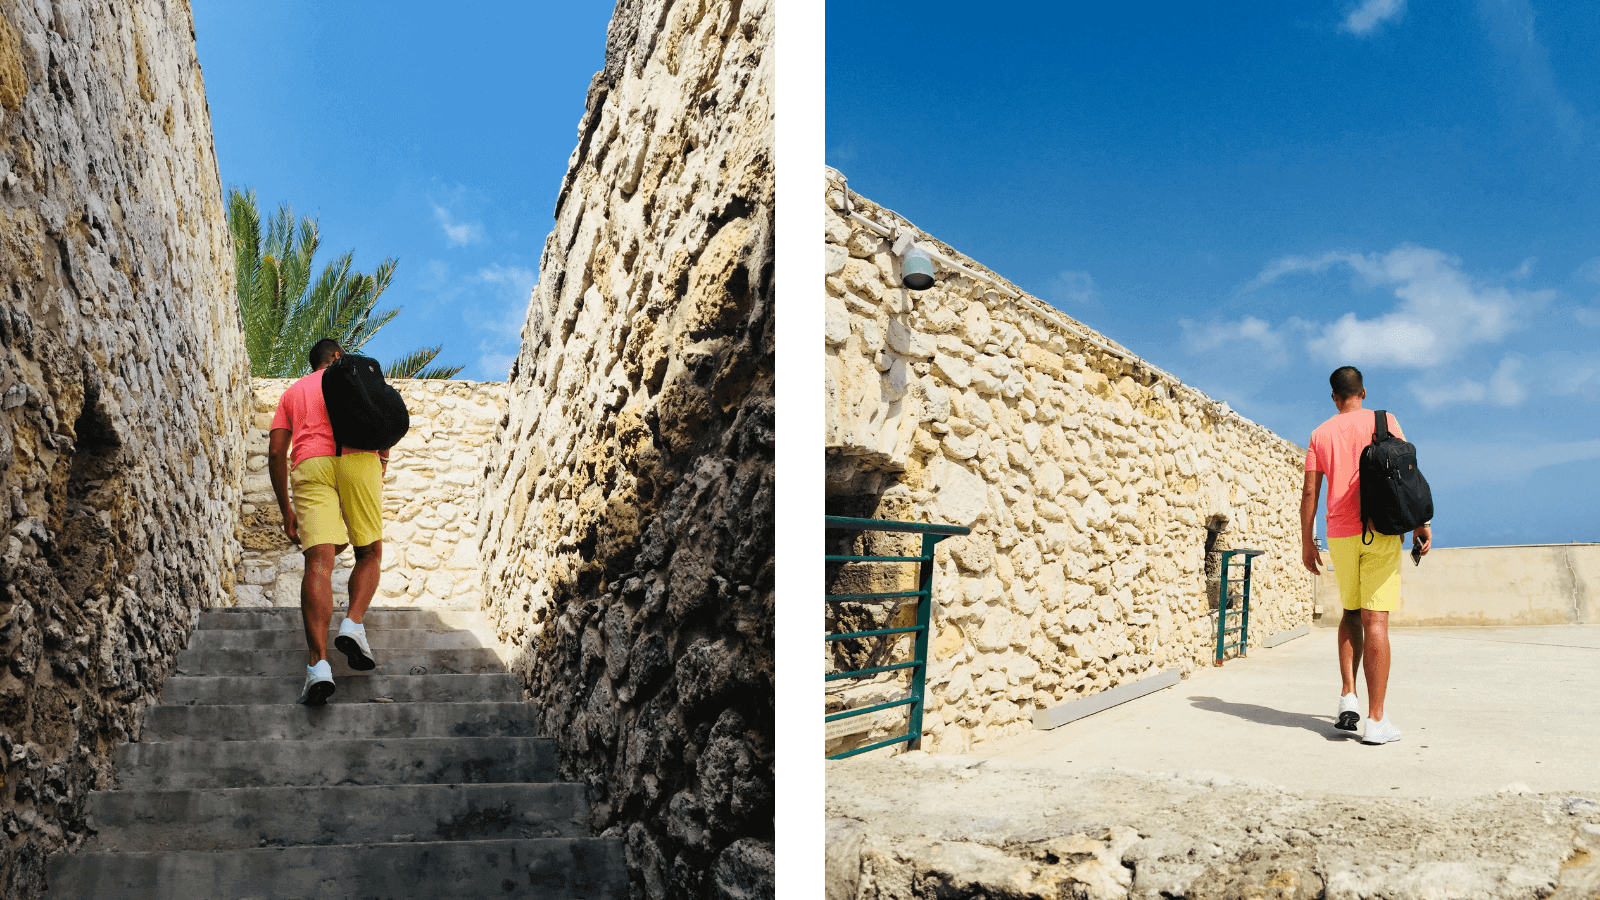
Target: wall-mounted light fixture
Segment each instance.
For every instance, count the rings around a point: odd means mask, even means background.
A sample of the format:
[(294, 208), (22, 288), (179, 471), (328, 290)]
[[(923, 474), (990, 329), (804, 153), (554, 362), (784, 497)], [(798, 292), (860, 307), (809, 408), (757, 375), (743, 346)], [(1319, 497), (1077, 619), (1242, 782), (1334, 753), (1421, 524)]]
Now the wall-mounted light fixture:
[(916, 291), (926, 290), (935, 284), (933, 259), (926, 251), (917, 246), (912, 233), (908, 231), (902, 231), (897, 235), (891, 250), (901, 261), (902, 284), (905, 288)]

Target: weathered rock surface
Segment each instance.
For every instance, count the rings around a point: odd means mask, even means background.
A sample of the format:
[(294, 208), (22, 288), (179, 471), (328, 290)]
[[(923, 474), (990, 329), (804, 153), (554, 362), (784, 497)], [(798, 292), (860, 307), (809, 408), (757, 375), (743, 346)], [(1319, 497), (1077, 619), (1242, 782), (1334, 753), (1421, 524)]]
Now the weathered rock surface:
[[(900, 287), (899, 262), (889, 242), (847, 215), (851, 210), (908, 234), (976, 272), (988, 271), (876, 203), (850, 193), (839, 173), (829, 169), (826, 193), (825, 368), (828, 512), (835, 514), (971, 526), (973, 533), (938, 545), (924, 748), (952, 752), (1030, 728), (1032, 713), (1168, 670), (1208, 664), (1215, 649), (1217, 572), (1221, 550), (1243, 547), (1268, 551), (1254, 563), (1250, 643), (1309, 622), (1313, 614), (1312, 579), (1300, 564), (1298, 506), (1304, 451), (1034, 298), (1006, 296), (996, 285), (942, 268), (938, 284), (917, 293)], [(828, 694), (828, 712), (897, 700), (906, 691), (906, 676), (886, 672), (867, 682), (838, 681)], [(829, 753), (859, 747), (906, 732), (904, 711), (891, 710), (844, 720), (863, 730), (834, 736)], [(829, 654), (830, 671), (858, 668), (903, 652), (910, 640), (877, 638), (836, 643)], [(914, 623), (881, 604), (830, 604), (830, 631), (858, 631)], [(854, 565), (829, 574), (832, 593), (905, 590), (907, 573), (870, 572)], [(916, 551), (913, 543), (880, 535), (870, 539), (877, 555)]]
[(111, 749), (139, 731), (142, 710), (151, 702), (202, 606), (224, 603), (233, 586), (249, 380), (232, 287), (232, 267), (208, 114), (188, 6), (150, 1), (111, 4), (35, 3), (0, 1), (0, 340), (0, 788), (0, 896), (25, 899), (38, 893), (46, 855), (83, 839), (85, 793), (109, 784)]
[(1588, 899), (1600, 892), (1600, 804), (1594, 797), (1503, 793), (1469, 800), (1433, 801), (1286, 793), (1276, 787), (1199, 775), (1165, 776), (1110, 770), (1088, 778), (959, 756), (932, 756), (914, 751), (891, 760), (852, 760), (828, 764), (827, 899), (834, 900), (953, 897), (1051, 898), (1224, 900), (1228, 898), (1440, 900)]
[[(483, 598), (477, 529), (487, 444), (505, 413), (505, 384), (429, 379), (398, 379), (391, 382), (402, 395), (411, 414), (411, 430), (392, 450), (384, 485), (384, 541), (383, 572), (374, 602), (388, 607), (409, 606), (437, 609), (481, 609)], [(286, 539), (266, 459), (271, 421), (280, 398), (293, 379), (252, 379), (253, 401), (243, 505), (244, 536), (234, 601), (237, 606), (299, 606), (304, 560), (301, 549)], [(343, 603), (354, 554), (347, 550), (338, 558), (333, 577), (336, 602)]]
[(506, 643), (525, 648), (518, 664), (547, 733), (558, 740), (565, 772), (588, 783), (596, 827), (624, 835), (637, 897), (771, 896), (773, 816), (773, 543), (774, 539), (772, 14), (765, 0), (619, 0), (609, 31), (605, 68), (593, 81), (509, 386), (508, 411), (487, 465), (481, 528), (487, 611)]

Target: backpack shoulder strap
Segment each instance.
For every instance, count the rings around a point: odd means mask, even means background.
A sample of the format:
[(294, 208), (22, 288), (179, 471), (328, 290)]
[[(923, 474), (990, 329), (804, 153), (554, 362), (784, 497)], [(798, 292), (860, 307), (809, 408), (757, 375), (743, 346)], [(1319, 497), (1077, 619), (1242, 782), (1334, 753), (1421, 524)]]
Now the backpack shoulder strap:
[(1390, 434), (1387, 424), (1387, 414), (1386, 410), (1375, 410), (1375, 430), (1373, 438), (1373, 442), (1380, 442), (1390, 439)]

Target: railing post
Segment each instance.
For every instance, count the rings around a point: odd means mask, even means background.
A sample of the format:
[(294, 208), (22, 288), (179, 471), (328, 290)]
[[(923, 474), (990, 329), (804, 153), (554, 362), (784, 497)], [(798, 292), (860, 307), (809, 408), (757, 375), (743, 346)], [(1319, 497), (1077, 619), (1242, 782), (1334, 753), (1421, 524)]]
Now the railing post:
[(1252, 578), (1252, 566), (1253, 558), (1247, 554), (1244, 565), (1243, 594), (1241, 616), (1241, 625), (1239, 643), (1239, 656), (1243, 657), (1248, 655), (1248, 628), (1250, 608), (1250, 590)]
[(1225, 640), (1227, 620), (1228, 600), (1228, 569), (1231, 553), (1225, 550), (1222, 554), (1219, 569), (1218, 620), (1218, 629), (1214, 662), (1214, 666), (1222, 667), (1226, 644)]
[(931, 630), (934, 563), (933, 558), (935, 547), (942, 537), (930, 534), (923, 534), (920, 555), (926, 559), (919, 564), (918, 590), (922, 592), (918, 599), (917, 626), (921, 629), (915, 633), (914, 661), (918, 664), (912, 671), (911, 697), (914, 701), (909, 708), (908, 749), (920, 749), (923, 715), (925, 707), (925, 689), (927, 670), (929, 635)]

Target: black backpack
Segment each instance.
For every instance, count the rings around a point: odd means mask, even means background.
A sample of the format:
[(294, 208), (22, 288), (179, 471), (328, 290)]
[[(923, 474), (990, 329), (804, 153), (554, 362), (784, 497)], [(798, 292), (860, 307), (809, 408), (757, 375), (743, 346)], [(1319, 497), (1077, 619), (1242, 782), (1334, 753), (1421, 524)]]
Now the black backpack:
[(342, 455), (343, 448), (376, 451), (389, 449), (403, 438), (409, 429), (409, 414), (403, 399), (395, 388), (386, 383), (381, 366), (374, 358), (344, 353), (323, 371), (322, 392), (336, 443), (336, 455)]
[(1370, 543), (1369, 532), (1387, 535), (1401, 535), (1431, 521), (1434, 510), (1429, 485), (1417, 467), (1415, 446), (1389, 434), (1386, 410), (1376, 410), (1376, 430), (1370, 444), (1362, 450), (1359, 462), (1360, 504), (1364, 543)]

